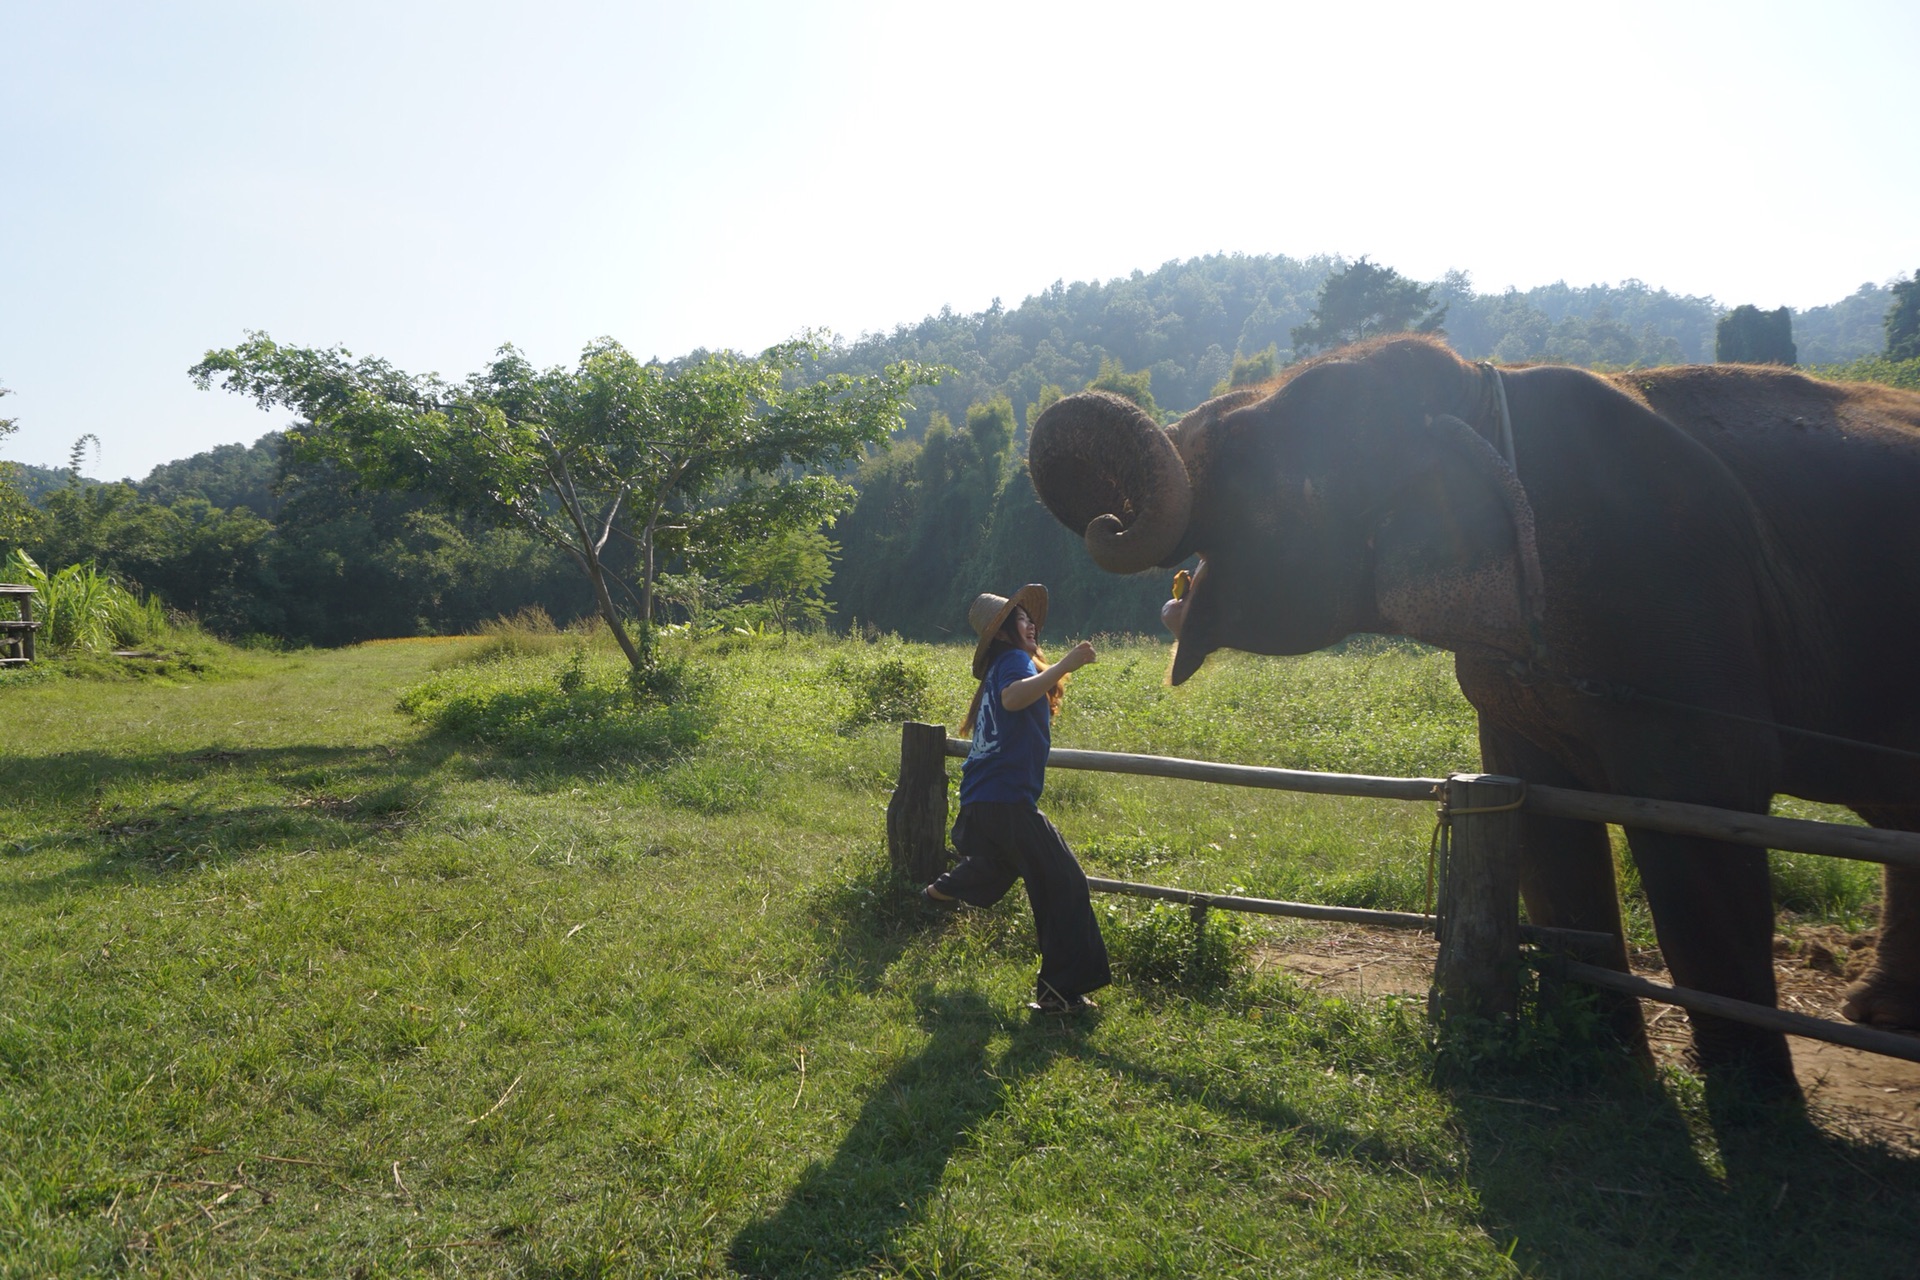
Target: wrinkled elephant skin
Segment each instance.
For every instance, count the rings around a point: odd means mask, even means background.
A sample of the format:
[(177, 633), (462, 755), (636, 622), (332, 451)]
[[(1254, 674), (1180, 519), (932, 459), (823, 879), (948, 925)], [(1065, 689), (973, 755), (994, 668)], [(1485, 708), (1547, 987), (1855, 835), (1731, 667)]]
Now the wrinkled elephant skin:
[[(1436, 340), (1399, 336), (1350, 348), (1295, 366), (1273, 385), (1212, 400), (1163, 433), (1126, 401), (1092, 391), (1057, 402), (1035, 424), (1029, 463), (1041, 500), (1109, 560), (1124, 540), (1127, 570), (1202, 557), (1190, 591), (1168, 620), (1178, 637), (1169, 680), (1179, 685), (1220, 647), (1277, 655), (1315, 651), (1354, 633), (1399, 634), (1454, 651), (1461, 688), (1478, 711), (1484, 768), (1543, 784), (1765, 812), (1777, 793), (1851, 807), (1873, 826), (1920, 831), (1920, 765), (1912, 759), (1787, 732), (1782, 726), (1920, 753), (1920, 435), (1920, 395), (1864, 384), (1832, 384), (1768, 366), (1675, 367), (1604, 376), (1551, 365), (1500, 371), (1464, 362)], [(1763, 850), (1636, 829), (1627, 832), (1666, 960), (1679, 984), (1772, 1005), (1772, 899)], [(1523, 819), (1521, 889), (1533, 922), (1620, 934), (1620, 911), (1604, 826), (1529, 816)], [(1920, 1029), (1920, 872), (1889, 870), (1877, 965), (1850, 995), (1847, 1016), (1887, 1027)], [(1694, 1017), (1696, 1053), (1710, 1070), (1740, 1068), (1779, 1093), (1795, 1092), (1784, 1038), (1716, 1018)], [(1664, 703), (1582, 693), (1574, 680), (1623, 686)], [(1511, 437), (1500, 427), (1503, 388)]]

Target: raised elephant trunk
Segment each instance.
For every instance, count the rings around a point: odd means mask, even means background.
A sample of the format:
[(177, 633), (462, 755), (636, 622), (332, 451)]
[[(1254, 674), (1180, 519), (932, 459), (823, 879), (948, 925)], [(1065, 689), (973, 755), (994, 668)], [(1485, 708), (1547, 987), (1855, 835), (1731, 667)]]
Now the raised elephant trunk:
[(1187, 469), (1171, 438), (1143, 409), (1124, 398), (1099, 390), (1067, 396), (1047, 408), (1034, 424), (1029, 445), (1029, 472), (1037, 493), (1050, 512), (1069, 529), (1082, 530), (1089, 553), (1100, 567), (1114, 573), (1131, 573), (1176, 562), (1182, 555), (1192, 509), (1192, 488)]

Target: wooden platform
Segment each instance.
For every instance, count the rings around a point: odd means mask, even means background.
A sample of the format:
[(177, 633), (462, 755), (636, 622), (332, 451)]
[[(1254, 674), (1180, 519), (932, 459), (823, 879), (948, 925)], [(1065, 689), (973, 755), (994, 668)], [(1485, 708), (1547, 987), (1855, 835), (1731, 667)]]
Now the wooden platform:
[[(41, 624), (32, 618), (32, 604), (36, 591), (31, 585), (0, 583), (0, 666), (21, 665), (32, 662), (35, 656), (34, 637)], [(7, 617), (10, 612), (18, 616)]]

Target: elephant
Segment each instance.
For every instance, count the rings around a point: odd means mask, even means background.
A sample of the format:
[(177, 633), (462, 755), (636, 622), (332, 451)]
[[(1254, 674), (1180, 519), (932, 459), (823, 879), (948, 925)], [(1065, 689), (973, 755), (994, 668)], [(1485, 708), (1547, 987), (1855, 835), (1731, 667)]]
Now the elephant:
[[(1165, 429), (1129, 401), (1095, 390), (1056, 400), (1033, 424), (1027, 461), (1038, 497), (1106, 570), (1129, 574), (1199, 559), (1185, 598), (1166, 610), (1177, 631), (1169, 683), (1184, 683), (1217, 648), (1280, 655), (1317, 651), (1360, 632), (1408, 637), (1452, 652), (1459, 686), (1476, 711), (1483, 768), (1541, 784), (1766, 813), (1776, 793), (1848, 807), (1876, 828), (1920, 829), (1920, 465), (1920, 395), (1869, 384), (1833, 384), (1773, 366), (1682, 366), (1603, 374), (1549, 364), (1503, 369), (1463, 360), (1436, 337), (1395, 334), (1331, 352), (1286, 369), (1274, 382), (1213, 398)], [(1632, 828), (1627, 836), (1666, 962), (1679, 985), (1773, 1006), (1773, 904), (1764, 850)], [(1614, 935), (1604, 963), (1627, 969), (1609, 839), (1603, 825), (1522, 814), (1519, 881), (1531, 922)], [(1920, 1028), (1920, 871), (1888, 868), (1876, 961), (1847, 997), (1846, 1017), (1890, 1028)], [(1743, 1075), (1769, 1093), (1798, 1097), (1784, 1036), (1711, 1016), (1692, 1016), (1694, 1055), (1713, 1080)], [(1643, 1053), (1637, 1002), (1622, 1002), (1614, 1015)]]

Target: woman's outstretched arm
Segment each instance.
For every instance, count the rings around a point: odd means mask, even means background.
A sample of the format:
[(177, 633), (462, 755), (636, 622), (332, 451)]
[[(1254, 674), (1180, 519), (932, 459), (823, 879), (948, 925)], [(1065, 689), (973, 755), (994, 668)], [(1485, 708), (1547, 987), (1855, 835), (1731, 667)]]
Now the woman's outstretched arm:
[(1081, 667), (1097, 661), (1097, 656), (1090, 642), (1082, 641), (1072, 647), (1060, 661), (1032, 675), (1004, 686), (1000, 693), (1000, 700), (1004, 709), (1011, 712), (1021, 711), (1046, 695), (1064, 676)]

